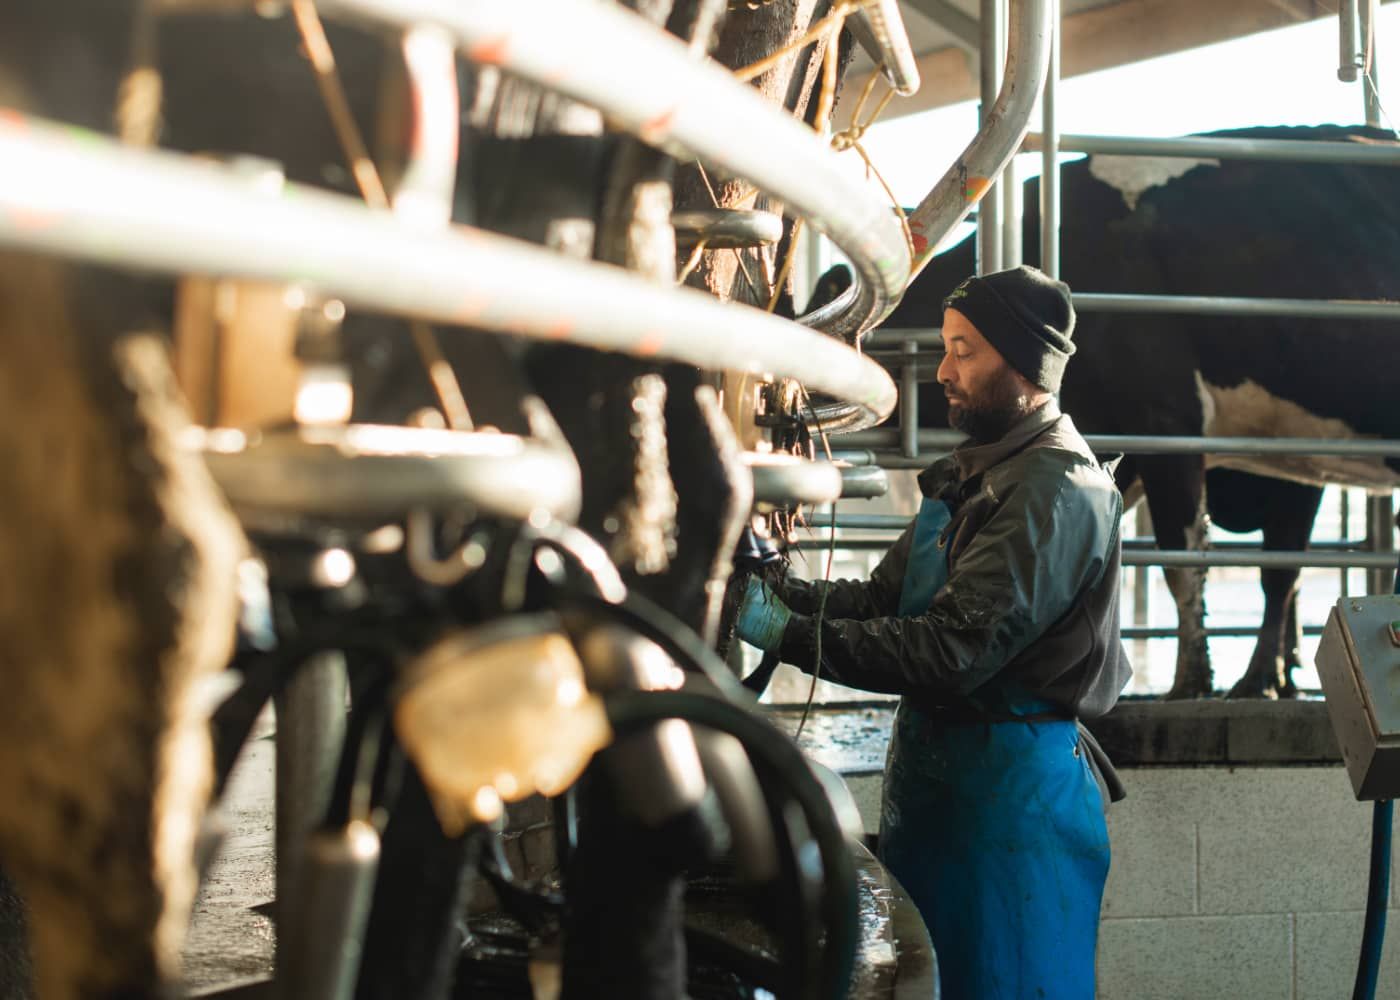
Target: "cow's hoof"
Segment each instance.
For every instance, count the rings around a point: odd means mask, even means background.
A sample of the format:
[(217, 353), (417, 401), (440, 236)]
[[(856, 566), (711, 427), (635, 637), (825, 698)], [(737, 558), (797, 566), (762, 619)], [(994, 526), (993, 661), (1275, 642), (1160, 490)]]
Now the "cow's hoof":
[(1230, 690), (1227, 697), (1232, 699), (1259, 698), (1274, 700), (1296, 698), (1298, 691), (1292, 680), (1292, 667), (1285, 667), (1283, 658), (1253, 658), (1242, 678)]
[(1195, 682), (1174, 684), (1165, 696), (1165, 700), (1186, 700), (1207, 698), (1213, 695), (1210, 685)]
[(1280, 697), (1280, 689), (1277, 683), (1269, 681), (1261, 677), (1252, 677), (1247, 674), (1228, 691), (1227, 698), (1234, 699), (1268, 699), (1275, 700)]

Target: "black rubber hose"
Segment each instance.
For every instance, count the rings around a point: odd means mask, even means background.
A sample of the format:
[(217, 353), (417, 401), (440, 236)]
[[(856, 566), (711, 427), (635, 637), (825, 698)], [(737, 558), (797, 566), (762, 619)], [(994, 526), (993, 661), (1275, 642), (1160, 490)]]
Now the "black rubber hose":
[(712, 697), (686, 692), (642, 692), (624, 691), (607, 694), (605, 704), (610, 722), (620, 735), (672, 717), (737, 737), (756, 762), (773, 769), (801, 809), (818, 847), (825, 882), (820, 909), (827, 930), (826, 947), (822, 956), (822, 995), (834, 1000), (846, 997), (853, 970), (859, 935), (855, 865), (827, 795), (795, 744), (767, 721), (740, 706)]
[(1363, 936), (1357, 974), (1352, 995), (1353, 1000), (1373, 1000), (1376, 990), (1386, 922), (1389, 888), (1393, 803), (1389, 800), (1379, 800), (1374, 803), (1371, 859)]
[(357, 785), (365, 781), (370, 789), (369, 806), (378, 805), (373, 796), (374, 777), (378, 772), (381, 758), (392, 751), (394, 736), (389, 717), (388, 696), (393, 667), (386, 662), (373, 664), (383, 668), (371, 674), (358, 692), (352, 692), (350, 713), (332, 792), (324, 821), (326, 828), (340, 827), (351, 821)]
[[(1367, 902), (1360, 956), (1353, 992), (1353, 1000), (1374, 1000), (1386, 925), (1391, 864), (1393, 803), (1389, 800), (1377, 800), (1373, 807), (1373, 822)], [(1392, 592), (1400, 597), (1400, 569), (1397, 569)]]
[(742, 685), (716, 653), (703, 643), (685, 623), (647, 598), (630, 590), (620, 602), (612, 602), (596, 594), (577, 592), (561, 593), (553, 603), (562, 614), (575, 610), (614, 621), (631, 629), (660, 646), (682, 666), (702, 675), (724, 698), (741, 706), (755, 704), (753, 694)]
[(212, 713), (211, 722), (215, 761), (214, 802), (220, 798), (242, 747), (265, 704), (282, 691), (298, 669), (317, 653), (328, 651), (358, 652), (390, 662), (396, 658), (396, 649), (382, 634), (346, 630), (343, 625), (302, 630), (270, 651), (249, 651), (239, 654), (229, 666), (243, 674), (243, 683)]

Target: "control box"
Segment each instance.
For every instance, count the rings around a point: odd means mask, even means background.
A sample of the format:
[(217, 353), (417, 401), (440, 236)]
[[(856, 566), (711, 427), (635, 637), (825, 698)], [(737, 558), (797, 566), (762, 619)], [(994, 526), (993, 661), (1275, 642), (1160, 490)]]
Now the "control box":
[(1357, 798), (1364, 800), (1400, 798), (1400, 595), (1376, 595), (1360, 597), (1343, 597), (1331, 611), (1317, 653), (1316, 664), (1325, 694), (1329, 715)]

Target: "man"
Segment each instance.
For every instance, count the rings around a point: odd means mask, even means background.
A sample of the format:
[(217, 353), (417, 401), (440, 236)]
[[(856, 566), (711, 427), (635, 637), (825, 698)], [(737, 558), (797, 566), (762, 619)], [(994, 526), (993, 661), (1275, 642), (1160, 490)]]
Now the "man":
[(738, 623), (740, 637), (805, 670), (857, 689), (901, 694), (885, 774), (879, 846), (882, 859), (917, 903), (934, 940), (944, 1000), (1092, 999), (1100, 903), (1110, 857), (1103, 809), (1122, 793), (1109, 763), (1078, 721), (1111, 709), (1131, 672), (1119, 635), (1120, 494), (1054, 397), (1073, 347), (1074, 312), (1068, 287), (1027, 266), (965, 280), (944, 302), (945, 357), (937, 372), (950, 404), (950, 423), (970, 440), (920, 474), (921, 511), (865, 582), (749, 581)]

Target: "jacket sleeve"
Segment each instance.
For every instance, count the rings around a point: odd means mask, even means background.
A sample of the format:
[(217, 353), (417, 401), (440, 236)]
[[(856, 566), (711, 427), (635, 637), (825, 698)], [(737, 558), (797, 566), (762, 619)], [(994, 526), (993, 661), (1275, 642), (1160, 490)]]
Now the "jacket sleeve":
[[(869, 580), (806, 581), (789, 576), (775, 588), (784, 602), (793, 612), (803, 615), (816, 615), (824, 589), (827, 596), (823, 615), (825, 619), (847, 619), (860, 621), (894, 614), (897, 610), (914, 529), (911, 523), (885, 554), (872, 573)], [(817, 558), (824, 559), (826, 554), (820, 553)]]
[[(822, 673), (827, 678), (854, 688), (887, 693), (930, 691), (942, 694), (966, 694), (980, 687), (1072, 608), (1079, 595), (1099, 577), (1111, 535), (1093, 490), (1077, 489), (1062, 465), (1008, 485), (995, 511), (964, 549), (925, 614), (911, 617), (882, 617), (861, 621), (829, 618), (822, 625)], [(815, 656), (815, 618), (794, 614), (786, 629), (780, 651), (782, 659), (810, 673)]]

